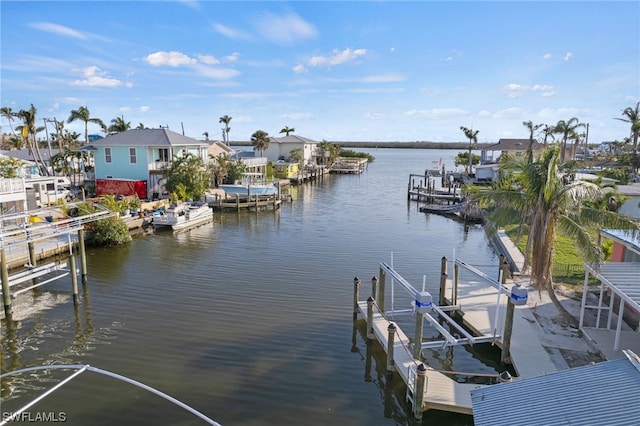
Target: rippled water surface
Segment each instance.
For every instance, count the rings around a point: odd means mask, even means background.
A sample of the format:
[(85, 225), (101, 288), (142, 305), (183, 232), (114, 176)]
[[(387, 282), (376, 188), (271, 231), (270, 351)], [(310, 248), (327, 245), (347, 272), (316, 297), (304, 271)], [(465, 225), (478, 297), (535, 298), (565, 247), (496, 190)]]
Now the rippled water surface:
[[(384, 353), (377, 344), (366, 345), (362, 325), (352, 323), (353, 277), (362, 278), (361, 297), (365, 299), (380, 262), (393, 260), (394, 267), (416, 287), (424, 286), (437, 297), (441, 258), (456, 256), (476, 265), (494, 265), (498, 261), (481, 228), (473, 227), (465, 234), (462, 225), (446, 218), (419, 213), (417, 202), (406, 200), (409, 173), (420, 174), (440, 157), (451, 169), (456, 151), (434, 150), (368, 149), (377, 158), (362, 175), (330, 175), (321, 182), (291, 188), (293, 199), (274, 212), (215, 213), (214, 223), (181, 234), (159, 233), (141, 234), (126, 248), (88, 250), (88, 284), (82, 288), (82, 302), (75, 308), (69, 296), (70, 283), (64, 279), (18, 297), (14, 303), (15, 324), (3, 324), (2, 372), (46, 364), (84, 364), (121, 374), (163, 391), (225, 425), (388, 425), (409, 423), (401, 380), (385, 378)], [(30, 410), (64, 412), (68, 424), (112, 425), (203, 424), (198, 418), (146, 391), (98, 374), (87, 371)], [(69, 375), (67, 371), (23, 375), (3, 382), (3, 412), (13, 411)], [(464, 371), (492, 372), (490, 356), (460, 348), (427, 352), (427, 360), (436, 367)], [(470, 416), (428, 411), (423, 424), (473, 424)], [(409, 300), (395, 289), (395, 308), (409, 307)], [(412, 327), (415, 320), (409, 317), (399, 325)]]

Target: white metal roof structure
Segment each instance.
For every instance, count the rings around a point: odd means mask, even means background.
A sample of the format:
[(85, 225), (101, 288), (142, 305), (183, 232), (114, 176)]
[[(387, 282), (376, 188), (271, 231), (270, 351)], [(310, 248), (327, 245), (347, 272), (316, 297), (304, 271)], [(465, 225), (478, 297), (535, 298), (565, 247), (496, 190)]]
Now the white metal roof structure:
[[(613, 346), (613, 350), (618, 351), (620, 347), (620, 340), (625, 306), (640, 314), (640, 262), (609, 262), (595, 265), (585, 264), (585, 284), (588, 283), (590, 274), (601, 282), (597, 307), (587, 305), (587, 299), (588, 285), (583, 285), (583, 294), (581, 306), (579, 328), (585, 333), (589, 334), (585, 327), (585, 309), (598, 309), (595, 329), (602, 328), (600, 319), (602, 314), (606, 315), (606, 329), (610, 329), (614, 311), (614, 303), (616, 298), (625, 303), (618, 304), (617, 321)], [(601, 230), (602, 235), (624, 244), (630, 250), (636, 253), (640, 253), (640, 234), (621, 230)], [(605, 305), (603, 299), (604, 293), (610, 293), (609, 304)], [(637, 338), (640, 342), (640, 333)]]
[(640, 359), (633, 351), (625, 351), (626, 358), (618, 359), (556, 372), (545, 375), (479, 388), (471, 391), (474, 425), (479, 426), (574, 425), (584, 426), (617, 425), (637, 425), (640, 418), (640, 404), (637, 399), (640, 394)]

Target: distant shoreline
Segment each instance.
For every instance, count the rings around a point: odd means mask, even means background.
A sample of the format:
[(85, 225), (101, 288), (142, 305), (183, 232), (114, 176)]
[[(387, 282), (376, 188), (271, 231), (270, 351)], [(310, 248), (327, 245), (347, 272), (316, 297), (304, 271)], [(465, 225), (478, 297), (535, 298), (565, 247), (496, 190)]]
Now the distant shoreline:
[[(342, 147), (359, 148), (391, 148), (414, 149), (463, 149), (468, 150), (469, 146), (469, 142), (385, 142), (369, 142), (365, 141), (351, 142), (332, 141), (332, 143)], [(229, 146), (252, 146), (251, 141), (231, 141)], [(487, 144), (477, 143), (473, 149), (475, 150), (483, 148), (494, 144), (485, 143)]]

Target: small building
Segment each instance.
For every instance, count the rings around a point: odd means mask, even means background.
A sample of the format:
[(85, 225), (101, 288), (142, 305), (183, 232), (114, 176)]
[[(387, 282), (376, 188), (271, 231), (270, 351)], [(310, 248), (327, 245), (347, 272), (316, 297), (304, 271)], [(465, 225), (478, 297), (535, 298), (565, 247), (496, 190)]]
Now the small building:
[(316, 164), (317, 150), (318, 142), (312, 140), (307, 138), (295, 135), (291, 135), (278, 138), (270, 137), (269, 140), (269, 147), (264, 151), (264, 155), (271, 161), (285, 161), (289, 160), (291, 152), (295, 149), (300, 148), (303, 155), (303, 166)]
[(632, 183), (628, 185), (617, 185), (616, 189), (620, 195), (625, 196), (625, 201), (619, 208), (617, 212), (640, 220), (640, 183)]
[(600, 233), (602, 237), (613, 241), (613, 246), (611, 262), (640, 262), (640, 234), (636, 233), (635, 238), (632, 233), (622, 230), (602, 229)]
[(210, 142), (197, 140), (177, 133), (165, 128), (158, 129), (134, 129), (110, 135), (102, 139), (96, 140), (91, 144), (94, 151), (95, 179), (124, 179), (136, 181), (147, 181), (147, 197), (151, 198), (152, 194), (161, 196), (165, 194), (163, 170), (170, 166), (174, 158), (186, 154), (191, 154), (202, 159), (206, 164), (209, 160), (208, 155), (210, 147)]
[[(509, 155), (513, 158), (518, 159), (524, 159), (526, 153), (529, 148), (530, 143), (530, 139), (500, 139), (496, 144), (485, 147), (481, 152), (481, 164), (497, 163), (502, 155)], [(543, 149), (543, 145), (534, 140), (532, 144), (532, 148), (535, 157)]]
[(270, 174), (282, 179), (288, 179), (293, 178), (297, 176), (299, 171), (299, 164), (294, 162), (288, 162), (280, 160), (281, 161), (271, 162), (269, 163), (273, 170)]

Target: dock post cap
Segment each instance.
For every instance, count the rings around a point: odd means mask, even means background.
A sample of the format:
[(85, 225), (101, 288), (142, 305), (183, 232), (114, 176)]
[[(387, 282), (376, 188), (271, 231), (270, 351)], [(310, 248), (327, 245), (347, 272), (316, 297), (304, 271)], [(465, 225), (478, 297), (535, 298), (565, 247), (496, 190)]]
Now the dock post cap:
[(376, 276), (375, 276), (373, 277), (372, 277), (371, 281), (373, 284), (377, 283), (378, 280)]
[(397, 329), (394, 323), (390, 323), (388, 327), (388, 332), (390, 332), (395, 333)]
[(417, 368), (418, 375), (426, 375), (427, 369), (423, 362)]
[(357, 283), (361, 282), (360, 281), (359, 277), (356, 276), (353, 280), (354, 284)]

